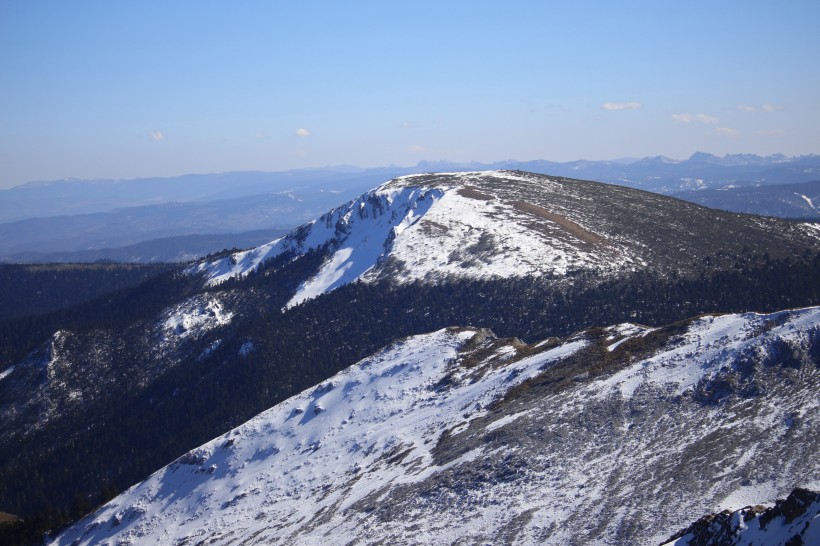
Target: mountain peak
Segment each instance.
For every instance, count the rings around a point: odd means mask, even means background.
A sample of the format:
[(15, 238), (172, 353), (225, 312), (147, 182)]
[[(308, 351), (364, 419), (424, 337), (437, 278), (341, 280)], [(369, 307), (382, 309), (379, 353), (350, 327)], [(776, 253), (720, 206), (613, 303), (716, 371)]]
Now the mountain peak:
[(574, 211), (556, 212), (537, 203), (533, 198), (538, 194), (580, 198), (569, 182), (560, 183), (542, 176), (510, 170), (406, 175), (392, 180), (292, 232), (288, 236), (258, 248), (215, 261), (202, 263), (192, 270), (205, 273), (212, 284), (249, 273), (265, 261), (287, 253), (301, 254), (311, 249), (325, 249), (328, 255), (320, 270), (301, 287), (289, 304), (294, 305), (357, 279), (376, 280), (388, 275), (400, 281), (454, 277), (485, 278), (565, 273), (578, 268), (610, 269), (632, 263), (631, 253), (613, 241), (605, 244), (604, 237), (582, 225), (583, 221)]
[(776, 220), (753, 220), (703, 208), (673, 199), (616, 186), (514, 171), (482, 171), (407, 175), (392, 180), (298, 228), (282, 238), (256, 248), (216, 260), (205, 261), (191, 268), (189, 272), (204, 274), (211, 285), (255, 271), (265, 262), (281, 256), (299, 257), (309, 251), (324, 253), (321, 267), (305, 280), (289, 303), (289, 307), (356, 280), (368, 282), (387, 279), (392, 282), (439, 281), (456, 278), (483, 279), (535, 276), (562, 277), (574, 270), (606, 275), (650, 267), (670, 268), (683, 273), (697, 260), (736, 247), (738, 238), (766, 238), (764, 245), (772, 255), (783, 251), (767, 232)]
[(688, 161), (693, 162), (700, 162), (711, 163), (718, 162), (720, 158), (710, 153), (705, 152), (697, 151), (689, 157)]

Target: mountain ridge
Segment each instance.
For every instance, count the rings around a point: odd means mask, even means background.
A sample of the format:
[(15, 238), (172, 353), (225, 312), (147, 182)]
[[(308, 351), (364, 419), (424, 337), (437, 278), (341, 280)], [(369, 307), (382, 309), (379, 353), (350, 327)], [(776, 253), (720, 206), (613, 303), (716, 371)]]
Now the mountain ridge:
[[(304, 282), (288, 306), (355, 280), (374, 281), (386, 276), (397, 282), (448, 277), (484, 278), (551, 274), (559, 277), (580, 269), (612, 274), (620, 271), (653, 268), (686, 272), (692, 262), (730, 250), (736, 239), (745, 239), (752, 248), (755, 237), (767, 238), (785, 228), (794, 234), (787, 237), (814, 239), (818, 232), (808, 225), (780, 223), (776, 220), (714, 212), (649, 193), (640, 194), (616, 186), (513, 171), (482, 171), (428, 175), (410, 175), (395, 179), (265, 245), (211, 261), (203, 261), (189, 270), (194, 274), (204, 274), (211, 286), (256, 270), (266, 261), (287, 254), (297, 256), (311, 249), (327, 248), (328, 257), (311, 280)], [(778, 243), (768, 242), (753, 251), (783, 256)], [(657, 241), (675, 239), (674, 246), (657, 253)], [(634, 216), (629, 224), (617, 220), (628, 213)], [(708, 217), (705, 226), (693, 218)]]
[[(213, 285), (193, 270), (173, 269), (140, 286), (82, 305), (22, 322), (0, 322), (0, 374), (0, 457), (8, 462), (0, 471), (1, 508), (29, 519), (48, 502), (60, 507), (61, 513), (79, 517), (83, 503), (72, 503), (76, 495), (92, 504), (129, 485), (182, 454), (294, 394), (320, 382), (398, 338), (462, 324), (531, 342), (603, 325), (630, 322), (657, 326), (706, 312), (769, 310), (820, 304), (820, 242), (815, 229), (805, 224), (718, 212), (659, 195), (611, 185), (521, 173), (495, 172), (417, 176), (387, 184), (384, 196), (367, 194), (332, 211), (323, 220), (291, 232), (289, 241), (296, 245), (267, 261), (261, 252), (246, 263), (255, 268)], [(336, 286), (311, 284), (326, 270), (345, 273), (346, 260), (364, 240), (374, 252), (358, 264), (369, 278)], [(605, 263), (596, 253), (604, 245), (647, 262), (620, 268), (616, 259)], [(426, 212), (408, 205), (412, 199), (394, 200), (396, 215), (387, 200), (388, 195), (421, 196), (420, 186), (429, 188)], [(227, 251), (202, 261), (240, 264), (243, 256)], [(595, 370), (575, 362), (572, 375), (556, 381), (560, 384)], [(296, 306), (287, 304), (310, 286), (322, 288)], [(504, 270), (504, 275), (481, 275), (486, 264)], [(521, 274), (510, 275), (511, 263), (528, 266)], [(296, 244), (315, 237), (317, 246)], [(379, 237), (369, 238), (379, 221)], [(54, 526), (66, 521), (52, 515)]]
[[(751, 497), (769, 503), (797, 486), (820, 488), (820, 466), (809, 454), (817, 450), (820, 405), (813, 393), (820, 384), (820, 308), (762, 314), (706, 316), (657, 329), (625, 324), (580, 333), (563, 340), (547, 340), (530, 345), (496, 338), (483, 329), (455, 328), (404, 339), (187, 454), (62, 534), (53, 544), (89, 544), (118, 537), (138, 543), (203, 541), (218, 545), (239, 540), (292, 544), (328, 539), (346, 542), (366, 539), (400, 544), (499, 541), (514, 543), (583, 544), (610, 542), (656, 544), (705, 507), (735, 505)], [(794, 358), (783, 361), (777, 356), (784, 350), (794, 351)]]
[[(394, 166), (365, 169), (344, 166), (281, 172), (243, 172), (88, 183), (77, 181), (0, 190), (0, 232), (7, 235), (0, 242), (0, 256), (8, 260), (12, 253), (45, 251), (48, 242), (59, 241), (59, 251), (126, 245), (140, 240), (203, 232), (191, 226), (210, 226), (214, 233), (279, 227), (290, 229), (332, 207), (340, 200), (351, 199), (389, 178), (433, 171), (519, 170), (556, 176), (583, 178), (638, 188), (669, 195), (694, 190), (765, 187), (820, 179), (820, 156), (814, 155), (786, 158), (777, 155), (767, 157), (739, 154), (718, 158), (709, 154), (697, 153), (685, 160), (648, 158), (632, 161), (576, 161), (562, 163), (544, 160), (524, 161), (509, 160), (490, 163), (421, 162), (411, 167)], [(805, 215), (806, 205), (786, 199), (779, 208), (746, 204), (745, 212), (799, 217)], [(236, 215), (260, 210), (278, 211), (275, 223), (269, 218), (245, 218), (244, 223), (237, 223)], [(164, 215), (164, 226), (144, 234), (146, 220)], [(30, 236), (14, 226), (19, 221), (31, 231), (46, 230), (50, 240)], [(271, 202), (273, 195), (295, 197), (295, 203)], [(165, 214), (173, 202), (176, 216)], [(120, 215), (103, 214), (127, 207)], [(124, 217), (130, 217), (130, 228), (123, 228)], [(81, 235), (79, 225), (90, 231), (87, 236)], [(703, 201), (706, 205), (719, 207), (719, 202)], [(214, 216), (214, 210), (221, 212), (225, 218)]]

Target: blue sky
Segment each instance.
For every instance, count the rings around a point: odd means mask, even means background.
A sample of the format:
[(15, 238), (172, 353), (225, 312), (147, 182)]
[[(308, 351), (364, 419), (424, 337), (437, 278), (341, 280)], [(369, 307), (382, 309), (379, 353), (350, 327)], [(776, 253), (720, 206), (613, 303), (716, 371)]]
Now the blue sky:
[(241, 170), (280, 170), (342, 164), (363, 166), (410, 165), (422, 160), (481, 161), (547, 159), (559, 161), (662, 155), (683, 159), (695, 151), (797, 155), (820, 152), (820, 1), (482, 2), (243, 1), (235, 2), (187, 1), (158, 2), (0, 0), (0, 188), (30, 181), (65, 178), (127, 178)]

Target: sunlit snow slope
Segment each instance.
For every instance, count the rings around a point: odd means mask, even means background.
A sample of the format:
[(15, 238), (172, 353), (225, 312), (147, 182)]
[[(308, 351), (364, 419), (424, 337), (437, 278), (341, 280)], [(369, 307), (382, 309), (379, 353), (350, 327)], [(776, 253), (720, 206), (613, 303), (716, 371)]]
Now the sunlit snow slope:
[(705, 513), (782, 499), (795, 487), (820, 488), (820, 308), (770, 314), (707, 316), (658, 329), (629, 324), (587, 331), (565, 340), (550, 340), (530, 345), (471, 329), (448, 329), (403, 340), (178, 459), (64, 532), (54, 544), (315, 544), (319, 543), (468, 544), (658, 544)]

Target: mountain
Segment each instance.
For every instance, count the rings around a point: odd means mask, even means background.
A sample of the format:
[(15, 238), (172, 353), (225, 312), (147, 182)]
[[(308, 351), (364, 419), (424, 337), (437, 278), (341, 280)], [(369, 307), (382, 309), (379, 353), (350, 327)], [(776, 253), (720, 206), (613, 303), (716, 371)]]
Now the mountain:
[(808, 182), (767, 186), (746, 187), (680, 192), (672, 193), (676, 197), (713, 208), (724, 210), (785, 218), (795, 218), (820, 220), (820, 180)]
[(576, 178), (582, 178), (634, 187), (668, 195), (683, 191), (732, 187), (753, 187), (805, 182), (820, 179), (820, 156), (812, 155), (788, 158), (779, 154), (763, 157), (750, 154), (738, 154), (721, 157), (697, 151), (687, 160), (676, 160), (661, 156), (644, 158), (626, 164), (615, 161), (581, 161), (544, 165), (540, 165), (536, 162), (522, 162), (515, 164), (499, 165), (494, 168), (511, 168)]
[[(668, 194), (697, 190), (743, 188), (815, 181), (820, 177), (820, 156), (813, 155), (790, 158), (779, 155), (764, 157), (747, 154), (726, 155), (722, 158), (700, 152), (683, 161), (660, 157), (635, 160), (553, 162), (544, 160), (524, 161), (508, 160), (489, 164), (421, 161), (416, 166), (361, 169), (345, 166), (269, 173), (245, 172), (119, 181), (110, 180), (92, 181), (71, 180), (28, 184), (0, 192), (0, 259), (12, 261), (23, 252), (31, 260), (38, 253), (71, 252), (132, 245), (146, 240), (198, 234), (217, 234), (271, 228), (291, 229), (345, 200), (352, 198), (383, 181), (398, 176), (438, 171), (521, 170), (551, 175), (602, 181)], [(743, 202), (744, 194), (739, 194), (732, 210), (780, 214), (779, 208), (760, 209)], [(711, 203), (704, 195), (697, 195), (700, 203), (721, 208), (720, 200)], [(220, 251), (224, 247), (211, 247), (205, 253)], [(787, 208), (782, 213), (794, 216), (794, 210)]]
[(4, 321), (45, 314), (61, 309), (72, 307), (84, 302), (93, 301), (105, 295), (135, 287), (169, 270), (172, 266), (164, 264), (122, 264), (98, 263), (96, 264), (44, 264), (34, 265), (0, 264), (0, 321)]
[(434, 281), (449, 278), (501, 278), (549, 275), (561, 278), (576, 270), (608, 275), (649, 268), (686, 275), (697, 271), (702, 260), (736, 250), (737, 241), (743, 241), (747, 252), (783, 256), (783, 249), (796, 237), (814, 246), (819, 230), (808, 224), (786, 224), (770, 219), (720, 213), (663, 197), (616, 186), (518, 172), (486, 171), (471, 173), (405, 176), (394, 180), (292, 231), (288, 236), (259, 247), (201, 263), (191, 271), (205, 274), (211, 285), (254, 271), (260, 264), (284, 255), (299, 256), (310, 250), (326, 249), (327, 257), (320, 268), (299, 288), (287, 305), (293, 305), (354, 280), (406, 282), (417, 280)]
[[(0, 510), (24, 517), (35, 534), (61, 525), (199, 445), (337, 373), (400, 338), (462, 324), (531, 342), (625, 321), (655, 327), (705, 313), (779, 310), (820, 304), (820, 234), (811, 224), (716, 211), (672, 198), (618, 186), (520, 172), (496, 171), (408, 176), (392, 180), (294, 230), (285, 237), (249, 251), (220, 253), (195, 264), (170, 269), (139, 285), (69, 308), (21, 320), (0, 321), (0, 500)], [(687, 515), (664, 538), (694, 519)]]
[(29, 263), (76, 263), (110, 262), (129, 263), (154, 263), (187, 262), (201, 258), (218, 250), (255, 247), (287, 233), (287, 230), (267, 229), (236, 233), (204, 235), (187, 235), (148, 240), (126, 246), (85, 250), (42, 252), (23, 252), (0, 258), (0, 262), (5, 261), (18, 264)]
[(736, 546), (748, 544), (763, 544), (771, 546), (810, 545), (820, 543), (820, 494), (798, 487), (784, 500), (778, 500), (773, 507), (766, 508), (760, 505), (748, 506), (736, 511), (725, 510), (719, 513), (705, 516), (689, 527), (675, 534), (672, 540), (663, 546)]
[(329, 168), (275, 172), (236, 172), (205, 174), (191, 174), (175, 177), (159, 177), (128, 180), (88, 180), (72, 179), (29, 183), (9, 189), (0, 190), (0, 221), (7, 223), (28, 218), (91, 214), (119, 209), (166, 204), (221, 201), (261, 195), (278, 194), (311, 195), (319, 193), (341, 193), (356, 188), (368, 188), (383, 180), (382, 176), (364, 173), (364, 169)]
[(314, 543), (330, 540), (340, 544), (364, 541), (395, 544), (508, 543), (569, 544), (657, 544), (685, 522), (715, 507), (771, 502), (797, 486), (820, 488), (820, 407), (816, 394), (820, 384), (820, 308), (777, 313), (707, 316), (655, 329), (631, 324), (588, 330), (563, 340), (549, 339), (530, 345), (471, 328), (454, 328), (404, 339), (179, 458), (60, 535), (53, 544), (134, 543)]
[[(316, 194), (304, 200), (293, 195), (280, 195), (272, 194), (205, 203), (179, 203), (131, 208), (85, 215), (27, 219), (0, 225), (0, 256), (8, 260), (16, 255), (35, 252), (47, 253), (84, 251), (135, 245), (149, 240), (198, 234), (222, 234), (258, 230), (289, 229), (315, 217), (346, 198), (352, 197), (365, 189), (362, 188), (348, 196), (341, 197), (337, 194)], [(220, 246), (207, 252), (225, 249)]]

